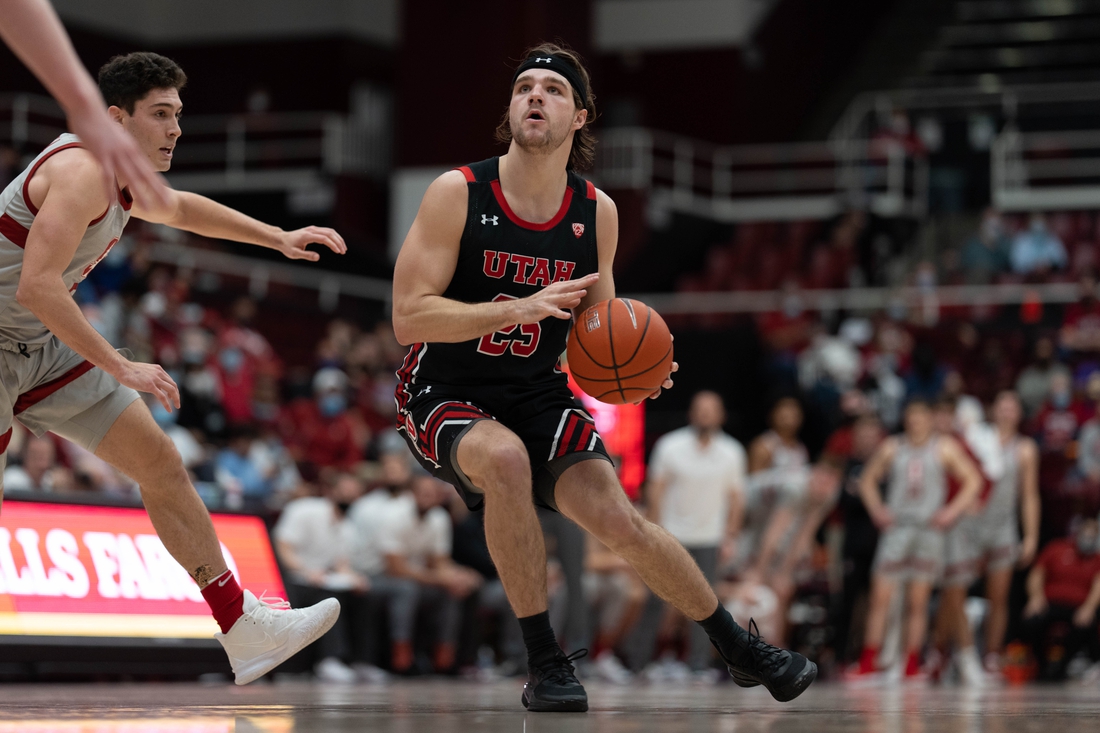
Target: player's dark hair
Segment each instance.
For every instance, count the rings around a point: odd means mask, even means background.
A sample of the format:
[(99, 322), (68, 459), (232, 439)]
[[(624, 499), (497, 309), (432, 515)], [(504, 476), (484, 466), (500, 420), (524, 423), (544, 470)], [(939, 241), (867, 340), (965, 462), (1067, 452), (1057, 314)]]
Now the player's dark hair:
[(135, 52), (125, 55), (115, 56), (100, 68), (98, 75), (98, 85), (107, 104), (123, 109), (129, 114), (133, 114), (136, 103), (147, 95), (151, 90), (173, 88), (180, 91), (186, 84), (187, 77), (180, 67), (172, 60), (153, 52)]
[[(587, 89), (587, 99), (581, 100), (578, 90), (573, 89), (573, 99), (576, 109), (586, 109), (588, 114), (584, 126), (575, 132), (567, 168), (573, 170), (582, 171), (590, 168), (594, 160), (596, 139), (590, 128), (596, 118), (595, 97), (593, 93), (589, 74), (580, 55), (566, 46), (553, 43), (543, 43), (527, 49), (522, 58), (527, 59), (538, 55), (557, 56), (574, 68), (583, 81)], [(506, 108), (503, 117), (496, 130), (495, 136), (498, 142), (510, 144), (512, 140), (508, 109)]]

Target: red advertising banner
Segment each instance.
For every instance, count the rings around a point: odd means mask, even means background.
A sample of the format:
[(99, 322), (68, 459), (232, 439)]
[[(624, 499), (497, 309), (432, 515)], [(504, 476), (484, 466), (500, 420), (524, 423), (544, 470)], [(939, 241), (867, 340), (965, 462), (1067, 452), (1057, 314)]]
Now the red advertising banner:
[[(145, 512), (139, 509), (8, 501), (0, 517), (0, 635), (27, 635), (186, 638), (210, 638), (218, 629), (195, 583), (165, 549)], [(286, 596), (265, 526), (257, 516), (212, 515), (227, 565), (254, 595)]]

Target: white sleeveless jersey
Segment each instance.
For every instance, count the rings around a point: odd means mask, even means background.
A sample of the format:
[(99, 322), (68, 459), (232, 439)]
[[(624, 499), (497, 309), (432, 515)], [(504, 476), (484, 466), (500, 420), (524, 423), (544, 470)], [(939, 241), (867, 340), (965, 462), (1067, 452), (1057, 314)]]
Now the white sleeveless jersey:
[[(0, 348), (18, 353), (38, 349), (52, 337), (45, 325), (25, 307), (15, 300), (22, 268), (24, 250), (29, 232), (38, 211), (29, 199), (29, 182), (41, 164), (50, 156), (62, 150), (82, 146), (75, 135), (64, 133), (43, 150), (25, 171), (13, 180), (0, 194)], [(118, 241), (130, 216), (131, 200), (127, 192), (119, 191), (102, 215), (90, 222), (63, 276), (63, 281), (71, 294)]]
[(1020, 442), (1019, 437), (1014, 437), (1000, 447), (1002, 452), (1005, 470), (999, 480), (994, 483), (993, 488), (987, 500), (985, 509), (979, 518), (991, 525), (996, 525), (1008, 521), (1015, 522), (1019, 492), (1020, 476), (1019, 458)]
[(945, 503), (947, 496), (947, 483), (944, 467), (939, 454), (939, 438), (932, 437), (922, 446), (915, 446), (903, 437), (898, 439), (897, 449), (889, 472), (887, 504), (899, 525), (925, 525)]

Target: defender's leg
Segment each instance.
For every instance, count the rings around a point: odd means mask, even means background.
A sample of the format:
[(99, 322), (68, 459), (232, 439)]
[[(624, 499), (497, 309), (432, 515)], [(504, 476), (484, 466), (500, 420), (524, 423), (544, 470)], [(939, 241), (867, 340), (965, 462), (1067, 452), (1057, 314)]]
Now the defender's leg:
[(305, 609), (293, 610), (274, 608), (257, 600), (250, 592), (243, 591), (226, 567), (210, 516), (190, 482), (174, 445), (156, 424), (145, 404), (135, 399), (116, 418), (96, 446), (87, 439), (102, 415), (112, 415), (111, 399), (121, 399), (116, 393), (54, 429), (57, 433), (93, 449), (95, 454), (138, 482), (148, 514), (168, 552), (195, 578), (223, 632), (216, 635), (228, 654), (238, 684), (245, 684), (262, 676), (326, 633), (338, 619), (339, 603), (331, 598)]

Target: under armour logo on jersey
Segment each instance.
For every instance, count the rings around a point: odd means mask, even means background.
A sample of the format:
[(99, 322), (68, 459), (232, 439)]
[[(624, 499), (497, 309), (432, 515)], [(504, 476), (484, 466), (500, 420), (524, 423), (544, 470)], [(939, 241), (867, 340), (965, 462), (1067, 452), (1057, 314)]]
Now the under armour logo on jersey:
[(552, 62), (552, 58), (542, 58), (536, 57), (534, 62), (538, 63), (542, 62), (544, 63), (548, 63), (548, 64)]
[(491, 223), (495, 226), (499, 225), (498, 224), (498, 216), (494, 215), (495, 216), (490, 217), (482, 213), (482, 218), (481, 223), (484, 225)]
[(574, 234), (576, 238), (582, 237), (585, 227), (584, 223), (572, 223), (572, 229)]
[(420, 395), (424, 395), (430, 393), (431, 389), (431, 385), (427, 385), (420, 391)]

